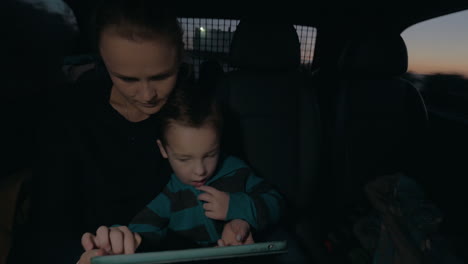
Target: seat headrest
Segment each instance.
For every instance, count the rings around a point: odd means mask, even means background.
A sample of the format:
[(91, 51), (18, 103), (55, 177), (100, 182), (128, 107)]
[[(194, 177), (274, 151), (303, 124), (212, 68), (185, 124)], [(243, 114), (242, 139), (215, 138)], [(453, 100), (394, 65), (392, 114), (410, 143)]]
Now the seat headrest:
[(403, 74), (407, 71), (408, 63), (408, 58), (406, 46), (400, 35), (394, 34), (396, 35), (387, 35), (369, 36), (357, 38), (349, 42), (344, 49), (338, 63), (338, 71), (345, 76), (356, 76), (369, 75), (373, 77), (393, 77)]
[(241, 20), (234, 33), (230, 48), (230, 63), (233, 67), (257, 69), (270, 69), (281, 70), (296, 69), (300, 64), (300, 44), (296, 30), (292, 24), (284, 24), (253, 20)]

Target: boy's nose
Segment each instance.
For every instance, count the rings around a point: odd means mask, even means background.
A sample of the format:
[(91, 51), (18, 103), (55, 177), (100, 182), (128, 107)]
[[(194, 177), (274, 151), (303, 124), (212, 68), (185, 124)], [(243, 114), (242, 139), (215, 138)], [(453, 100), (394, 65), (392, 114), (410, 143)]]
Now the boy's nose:
[(205, 175), (206, 171), (206, 169), (203, 163), (202, 164), (201, 162), (197, 164), (194, 171), (197, 176), (201, 176)]

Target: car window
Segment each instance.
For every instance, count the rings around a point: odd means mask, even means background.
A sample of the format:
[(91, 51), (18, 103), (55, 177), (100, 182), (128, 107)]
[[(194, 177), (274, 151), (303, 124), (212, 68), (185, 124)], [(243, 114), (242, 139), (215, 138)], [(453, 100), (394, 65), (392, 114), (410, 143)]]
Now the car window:
[(403, 32), (402, 36), (407, 45), (409, 57), (409, 71), (422, 74), (459, 74), (468, 77), (468, 49), (466, 48), (468, 44), (468, 10), (464, 11), (458, 12), (429, 20), (419, 23), (410, 27)]
[(451, 119), (456, 119), (461, 122), (467, 122), (468, 110), (468, 48), (468, 10), (464, 11), (458, 12), (421, 22), (405, 30), (402, 35), (408, 50), (408, 76), (419, 89), (424, 97), (430, 114), (441, 116)]
[[(233, 70), (229, 65), (227, 59), (230, 43), (235, 30), (240, 20), (229, 19), (195, 18), (180, 17), (179, 20), (184, 31), (184, 39), (187, 56), (185, 61), (192, 66), (196, 78), (198, 78), (199, 68), (200, 64), (205, 60), (210, 59), (216, 59), (221, 63), (225, 72)], [(308, 26), (298, 25), (294, 25), (298, 34), (299, 40), (301, 44), (301, 57), (302, 67), (310, 69), (312, 63), (315, 44), (316, 32), (316, 28)]]
[[(421, 179), (425, 184), (426, 189), (429, 195), (444, 212), (443, 230), (445, 235), (453, 240), (455, 245), (463, 244), (466, 220), (463, 211), (468, 201), (465, 184), (461, 184), (468, 173), (466, 163), (468, 156), (468, 10), (421, 22), (405, 30), (402, 35), (408, 50), (409, 69), (406, 78), (412, 82), (418, 89), (423, 97), (428, 111), (429, 119), (428, 136), (425, 141), (426, 149), (425, 163), (420, 169), (422, 173)], [(459, 247), (459, 252), (464, 252), (463, 248)]]

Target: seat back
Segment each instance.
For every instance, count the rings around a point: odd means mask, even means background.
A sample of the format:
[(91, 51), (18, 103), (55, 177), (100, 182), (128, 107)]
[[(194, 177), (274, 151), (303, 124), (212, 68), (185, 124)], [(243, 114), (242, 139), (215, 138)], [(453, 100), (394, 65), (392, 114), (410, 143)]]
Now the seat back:
[(272, 24), (265, 22), (249, 20), (242, 20), (238, 25), (231, 44), (230, 57), (231, 66), (238, 69), (226, 73), (218, 91), (229, 112), (229, 117), (226, 123), (225, 146), (231, 152), (243, 158), (253, 167), (257, 174), (277, 186), (286, 196), (292, 207), (305, 208), (311, 200), (306, 197), (312, 193), (318, 165), (318, 149), (320, 130), (319, 115), (314, 93), (307, 76), (299, 71), (300, 59), (300, 48), (297, 34), (293, 26), (288, 24)]
[(400, 77), (407, 71), (407, 50), (402, 38), (398, 34), (392, 35), (376, 35), (358, 36), (347, 44), (338, 63), (336, 81), (329, 81), (324, 83), (323, 89), (333, 89), (330, 103), (333, 111), (326, 117), (332, 119), (331, 126), (327, 127), (327, 132), (330, 136), (329, 146), (331, 150), (331, 174), (322, 185), (331, 187), (321, 189), (334, 198), (333, 210), (339, 212), (365, 199), (363, 188), (365, 183), (379, 176), (399, 172), (410, 173), (416, 169), (421, 152), (422, 140), (427, 124), (427, 111), (423, 100), (417, 89), (409, 82)]
[(31, 169), (22, 169), (8, 175), (8, 177), (0, 178), (0, 210), (2, 213), (0, 216), (0, 246), (0, 264), (5, 264), (7, 261), (10, 249), (12, 247), (16, 228), (22, 224), (29, 220), (30, 187), (31, 175)]
[(211, 58), (204, 61), (200, 64), (198, 82), (203, 89), (210, 93), (215, 92), (216, 86), (224, 74), (224, 70), (220, 62), (215, 59)]

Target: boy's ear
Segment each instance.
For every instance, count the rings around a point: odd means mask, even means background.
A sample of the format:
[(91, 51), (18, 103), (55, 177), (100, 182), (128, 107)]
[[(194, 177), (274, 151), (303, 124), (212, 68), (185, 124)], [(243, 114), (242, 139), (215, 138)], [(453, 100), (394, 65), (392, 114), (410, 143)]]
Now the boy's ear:
[(168, 157), (167, 153), (161, 141), (158, 138), (157, 143), (157, 144), (159, 148), (160, 152), (163, 157), (167, 159)]

